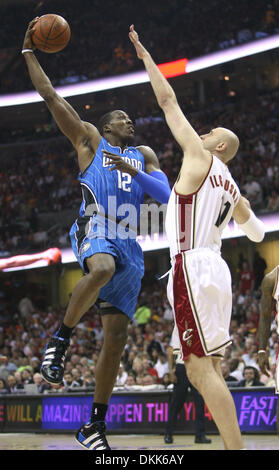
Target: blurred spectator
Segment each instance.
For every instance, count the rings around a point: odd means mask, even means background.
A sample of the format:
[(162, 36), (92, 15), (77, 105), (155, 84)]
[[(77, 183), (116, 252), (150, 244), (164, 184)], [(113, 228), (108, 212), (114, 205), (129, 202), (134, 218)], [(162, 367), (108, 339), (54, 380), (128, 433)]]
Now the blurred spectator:
[(268, 200), (266, 208), (266, 210), (271, 212), (278, 211), (279, 207), (279, 195), (278, 191), (274, 190), (273, 189), (268, 197)]
[(90, 372), (89, 370), (84, 373), (83, 382), (83, 387), (85, 387), (87, 389), (93, 390), (95, 387), (95, 380), (93, 375), (91, 371)]
[(23, 319), (29, 317), (30, 314), (34, 313), (34, 307), (32, 302), (28, 296), (26, 294), (26, 297), (22, 298), (20, 301), (18, 306), (19, 312)]
[(271, 387), (274, 388), (276, 383), (276, 363), (271, 363), (270, 366), (270, 374), (267, 376), (263, 374), (260, 374), (259, 380), (267, 387)]
[(116, 380), (115, 385), (118, 386), (123, 386), (125, 383), (127, 379), (128, 375), (126, 371), (125, 371), (122, 362), (119, 367), (119, 371)]
[(17, 393), (18, 390), (23, 390), (24, 388), (25, 387), (21, 384), (17, 384), (15, 377), (12, 374), (7, 377), (7, 384), (8, 392), (11, 393)]
[(161, 383), (166, 389), (172, 388), (173, 386), (173, 384), (171, 380), (170, 375), (169, 373), (165, 373), (162, 378)]
[(257, 363), (257, 347), (253, 338), (247, 338), (245, 344), (245, 351), (243, 355), (242, 354), (242, 358), (245, 364), (245, 366), (250, 366), (255, 368), (259, 370), (259, 367)]
[(33, 376), (33, 382), (37, 387), (38, 393), (43, 393), (51, 388), (49, 384), (44, 381), (40, 373), (35, 373)]
[(17, 370), (17, 367), (13, 362), (9, 361), (9, 358), (5, 356), (2, 360), (0, 364), (0, 378), (1, 378), (6, 381), (9, 375)]
[(233, 376), (230, 373), (230, 368), (228, 362), (224, 360), (223, 359), (220, 363), (221, 370), (223, 377), (226, 382), (237, 382), (237, 379)]
[(0, 395), (3, 394), (8, 394), (9, 392), (8, 388), (4, 379), (0, 378)]
[(21, 372), (18, 371), (18, 370), (12, 375), (14, 375), (18, 390), (19, 389), (24, 389), (24, 386), (22, 380)]
[(158, 384), (156, 379), (157, 378), (152, 375), (148, 374), (145, 374), (142, 380), (142, 385), (143, 385), (145, 390), (156, 390), (165, 388), (163, 386), (163, 385)]
[(136, 383), (135, 379), (133, 375), (128, 375), (127, 377), (124, 385), (126, 389), (127, 388), (132, 387), (136, 385)]
[(159, 354), (163, 353), (163, 351), (161, 343), (157, 340), (155, 338), (155, 334), (153, 333), (151, 334), (149, 334), (149, 343), (147, 347), (147, 352), (151, 360), (152, 358), (152, 351), (155, 349)]
[(144, 305), (142, 298), (139, 301), (139, 306), (136, 311), (133, 319), (141, 329), (143, 333), (145, 331), (145, 327), (147, 323), (151, 316), (151, 309)]
[(258, 251), (255, 251), (253, 262), (253, 272), (255, 277), (255, 281), (254, 288), (256, 290), (259, 288), (264, 276), (265, 271), (267, 267), (266, 260), (262, 257), (261, 257)]
[(158, 374), (157, 370), (153, 367), (148, 357), (149, 356), (144, 355), (143, 360), (142, 358), (143, 374), (145, 375), (154, 377), (155, 381), (154, 383), (157, 383)]
[[(67, 370), (64, 374), (63, 383), (65, 387), (65, 389), (71, 388), (72, 385), (74, 381), (73, 382), (73, 377), (71, 373), (68, 371)], [(77, 382), (75, 382), (76, 385), (74, 386), (79, 386), (81, 385)]]
[(235, 357), (233, 357), (229, 360), (229, 364), (230, 376), (234, 377), (237, 381), (239, 381), (243, 379), (243, 374), (241, 368), (239, 368), (240, 364), (240, 360)]
[(259, 374), (258, 370), (254, 367), (250, 366), (246, 366), (244, 369), (243, 376), (244, 374), (244, 379), (239, 382), (238, 387), (243, 387), (264, 386), (264, 385), (259, 379)]
[(158, 374), (158, 378), (161, 379), (165, 374), (169, 372), (169, 369), (168, 362), (166, 354), (162, 353), (160, 353), (158, 357), (158, 359), (154, 366), (154, 367)]
[(78, 368), (74, 368), (73, 367), (72, 372), (73, 381), (78, 384), (79, 387), (80, 385), (80, 388), (83, 384), (83, 379), (82, 381), (81, 373)]
[(26, 368), (26, 369), (23, 370), (21, 374), (22, 378), (22, 381), (23, 385), (26, 384), (30, 384), (34, 383), (33, 380), (32, 375), (30, 370)]
[(241, 293), (244, 294), (248, 291), (252, 291), (254, 288), (255, 280), (255, 276), (253, 272), (249, 269), (249, 265), (247, 261), (244, 261), (242, 265), (242, 269), (239, 274), (239, 288)]

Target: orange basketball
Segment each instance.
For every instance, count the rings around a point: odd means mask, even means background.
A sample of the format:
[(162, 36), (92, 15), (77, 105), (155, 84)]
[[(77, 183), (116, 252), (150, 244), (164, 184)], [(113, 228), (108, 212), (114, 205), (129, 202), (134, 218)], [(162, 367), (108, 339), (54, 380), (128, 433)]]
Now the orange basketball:
[(34, 32), (32, 36), (32, 40), (35, 46), (40, 50), (47, 53), (54, 53), (60, 51), (65, 48), (69, 41), (71, 36), (71, 31), (68, 22), (62, 17), (58, 15), (54, 14), (47, 14), (40, 17), (34, 27)]

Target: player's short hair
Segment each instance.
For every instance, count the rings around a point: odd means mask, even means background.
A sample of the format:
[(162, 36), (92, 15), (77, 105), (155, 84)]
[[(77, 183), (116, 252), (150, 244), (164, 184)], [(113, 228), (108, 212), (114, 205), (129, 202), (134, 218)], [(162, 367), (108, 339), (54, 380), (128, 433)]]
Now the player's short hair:
[(103, 130), (105, 125), (110, 123), (112, 119), (113, 113), (115, 111), (111, 111), (109, 112), (108, 112), (101, 117), (97, 126), (98, 129), (101, 135), (103, 136)]

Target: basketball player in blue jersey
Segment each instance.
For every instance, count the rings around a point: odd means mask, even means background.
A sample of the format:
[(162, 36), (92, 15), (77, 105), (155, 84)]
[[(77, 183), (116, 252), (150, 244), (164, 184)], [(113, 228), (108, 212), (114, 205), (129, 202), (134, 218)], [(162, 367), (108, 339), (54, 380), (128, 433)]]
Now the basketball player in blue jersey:
[[(62, 325), (46, 346), (41, 372), (44, 379), (51, 383), (58, 384), (63, 380), (65, 356), (72, 331), (83, 315), (99, 298), (104, 332), (104, 343), (95, 369), (96, 385), (92, 409), (91, 418), (76, 434), (77, 441), (86, 448), (94, 450), (110, 450), (105, 434), (105, 417), (109, 401), (119, 368), (120, 360), (127, 339), (127, 327), (134, 313), (144, 271), (143, 253), (135, 238), (140, 208), (145, 192), (161, 203), (167, 203), (170, 193), (170, 189), (167, 178), (161, 170), (155, 153), (147, 146), (133, 147), (134, 129), (131, 119), (124, 111), (116, 110), (106, 114), (101, 120), (98, 128), (90, 123), (82, 121), (68, 102), (58, 95), (35, 57), (32, 39), (33, 27), (38, 19), (34, 19), (29, 25), (25, 37), (22, 50), (32, 83), (47, 105), (61, 131), (68, 137), (77, 152), (80, 172), (79, 177), (83, 198), (78, 217), (72, 226), (70, 234), (73, 250), (85, 274), (74, 288)], [(129, 238), (121, 223), (123, 216), (115, 214), (115, 208), (123, 207), (123, 203), (134, 208), (134, 223), (129, 224)]]

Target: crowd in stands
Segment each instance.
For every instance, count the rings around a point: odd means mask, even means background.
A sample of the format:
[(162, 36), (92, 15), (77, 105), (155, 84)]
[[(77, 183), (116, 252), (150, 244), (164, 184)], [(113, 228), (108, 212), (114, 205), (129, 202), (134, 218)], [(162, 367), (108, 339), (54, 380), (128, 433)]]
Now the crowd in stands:
[[(67, 354), (64, 379), (61, 385), (49, 385), (40, 377), (40, 366), (43, 352), (48, 339), (58, 329), (65, 309), (51, 307), (45, 308), (37, 307), (31, 297), (24, 296), (11, 313), (3, 312), (0, 318), (0, 393), (25, 393), (25, 384), (36, 384), (38, 393), (69, 392), (81, 391), (88, 392), (94, 391), (95, 379), (94, 373), (97, 359), (102, 345), (103, 337), (100, 316), (96, 306), (87, 312), (75, 329), (71, 338), (70, 347)], [(170, 389), (174, 386), (171, 380), (167, 357), (173, 326), (173, 317), (166, 295), (166, 287), (162, 281), (155, 281), (152, 273), (148, 272), (145, 276), (134, 320), (129, 323), (127, 342), (122, 357), (118, 375), (115, 384), (114, 391), (126, 389), (131, 390)], [(237, 280), (233, 286), (233, 309), (230, 330), (232, 344), (226, 348), (225, 356), (221, 363), (223, 375), (229, 387), (240, 386), (274, 386), (274, 378), (278, 340), (275, 322), (272, 323), (268, 345), (270, 368), (270, 376), (261, 375), (257, 360), (257, 330), (259, 318), (260, 301), (259, 280), (253, 270), (247, 265), (247, 261), (243, 257)]]
[(139, 3), (92, 0), (84, 0), (79, 3), (73, 1), (63, 0), (58, 3), (53, 0), (34, 0), (14, 7), (1, 5), (2, 28), (0, 32), (2, 81), (0, 93), (22, 91), (32, 88), (23, 59), (19, 55), (27, 25), (33, 18), (50, 12), (59, 14), (66, 18), (70, 25), (72, 33), (71, 43), (59, 54), (41, 54), (42, 65), (47, 65), (48, 72), (56, 85), (92, 79), (104, 76), (121, 74), (141, 68), (141, 64), (137, 59), (128, 38), (129, 25), (135, 23), (143, 42), (151, 51), (158, 64), (177, 59), (197, 57), (210, 52), (230, 47), (270, 35), (278, 32), (278, 22), (279, 4), (278, 0), (267, 1), (263, 0), (245, 0), (229, 3), (225, 0), (215, 0), (208, 2), (201, 0), (190, 1), (174, 0), (167, 2), (143, 0)]
[[(58, 137), (19, 148), (16, 158), (4, 159), (0, 172), (0, 190), (1, 194), (0, 207), (0, 250), (2, 256), (46, 249), (54, 245), (62, 248), (70, 245), (68, 233), (71, 224), (76, 218), (81, 200), (80, 186), (77, 180), (78, 171), (76, 154), (69, 142), (59, 132)], [(256, 213), (279, 211), (279, 183), (278, 162), (279, 140), (279, 120), (278, 89), (274, 91), (260, 95), (251, 103), (244, 99), (226, 106), (217, 102), (194, 113), (187, 114), (195, 129), (200, 133), (208, 131), (205, 123), (210, 122), (212, 128), (221, 124), (235, 131), (239, 137), (241, 144), (237, 157), (232, 161), (230, 169), (242, 192), (249, 200)], [(137, 134), (134, 145), (144, 144), (152, 147), (158, 156), (162, 170), (166, 173), (172, 187), (178, 175), (182, 156), (181, 150), (172, 137), (162, 117), (157, 115), (156, 119), (152, 115), (135, 117)], [(51, 226), (42, 226), (41, 217), (48, 212), (59, 214), (68, 209), (73, 212), (68, 225), (61, 223), (62, 218), (59, 219), (59, 226), (53, 231)], [(146, 202), (152, 202), (147, 196)], [(156, 107), (154, 114), (159, 113)]]

